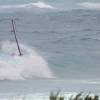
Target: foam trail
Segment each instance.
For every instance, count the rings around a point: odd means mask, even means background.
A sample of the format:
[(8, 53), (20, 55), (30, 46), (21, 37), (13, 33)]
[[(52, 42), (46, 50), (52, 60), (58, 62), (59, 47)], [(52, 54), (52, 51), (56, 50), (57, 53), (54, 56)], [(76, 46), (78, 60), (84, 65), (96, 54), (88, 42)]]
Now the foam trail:
[(37, 77), (42, 78), (52, 78), (54, 77), (51, 71), (48, 67), (48, 65), (43, 58), (36, 53), (33, 49), (27, 46), (20, 44), (21, 50), (23, 54), (23, 56), (18, 56), (18, 52), (16, 46), (16, 44), (14, 43), (12, 43), (8, 41), (4, 42), (2, 42), (0, 46), (0, 80), (6, 80), (4, 79), (11, 80), (19, 80), (32, 79)]

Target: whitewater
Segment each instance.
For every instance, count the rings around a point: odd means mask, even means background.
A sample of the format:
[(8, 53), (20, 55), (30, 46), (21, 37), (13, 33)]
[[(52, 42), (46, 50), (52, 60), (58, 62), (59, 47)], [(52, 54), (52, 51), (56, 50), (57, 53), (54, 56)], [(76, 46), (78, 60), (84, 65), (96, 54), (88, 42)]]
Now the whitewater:
[(42, 77), (47, 78), (53, 78), (53, 77), (52, 73), (48, 67), (48, 65), (45, 60), (34, 51), (34, 49), (32, 49), (29, 47), (21, 44), (20, 47), (21, 45), (22, 56), (19, 56), (18, 51), (18, 49), (16, 47), (16, 43), (12, 43), (9, 41), (4, 41), (6, 42), (2, 42), (0, 48), (1, 46), (0, 53), (0, 80), (19, 80), (32, 79), (37, 77), (44, 78)]

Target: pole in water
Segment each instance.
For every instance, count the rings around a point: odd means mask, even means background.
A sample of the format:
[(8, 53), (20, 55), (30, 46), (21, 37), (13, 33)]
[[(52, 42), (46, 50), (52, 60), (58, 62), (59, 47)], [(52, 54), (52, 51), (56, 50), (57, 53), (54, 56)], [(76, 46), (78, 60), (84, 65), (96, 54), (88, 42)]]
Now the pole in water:
[(14, 19), (10, 20), (12, 21), (12, 25), (13, 29), (12, 32), (14, 33), (15, 39), (17, 45), (18, 51), (20, 56), (22, 56), (21, 50), (19, 45), (18, 40), (16, 34), (15, 27), (15, 23)]

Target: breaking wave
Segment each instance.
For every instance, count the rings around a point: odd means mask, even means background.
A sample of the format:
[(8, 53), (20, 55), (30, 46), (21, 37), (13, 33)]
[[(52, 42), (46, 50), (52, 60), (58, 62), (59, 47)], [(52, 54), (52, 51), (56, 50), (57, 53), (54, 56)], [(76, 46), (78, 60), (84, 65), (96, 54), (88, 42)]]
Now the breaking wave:
[(1, 4), (0, 9), (13, 9), (11, 8), (16, 9), (25, 8), (23, 9), (28, 8), (33, 8), (34, 7), (41, 8), (54, 9), (54, 7), (50, 5), (43, 2), (37, 1), (39, 2), (33, 3), (33, 2), (25, 4), (13, 5), (2, 5)]
[(6, 42), (2, 42), (0, 46), (0, 80), (22, 80), (29, 79), (38, 78), (36, 77), (41, 78), (52, 78), (54, 77), (52, 72), (51, 71), (48, 67), (48, 65), (45, 60), (34, 51), (33, 48), (31, 48), (22, 44), (20, 44), (21, 50), (23, 55), (22, 56), (18, 56), (18, 52), (16, 46), (16, 44), (9, 41), (4, 41)]

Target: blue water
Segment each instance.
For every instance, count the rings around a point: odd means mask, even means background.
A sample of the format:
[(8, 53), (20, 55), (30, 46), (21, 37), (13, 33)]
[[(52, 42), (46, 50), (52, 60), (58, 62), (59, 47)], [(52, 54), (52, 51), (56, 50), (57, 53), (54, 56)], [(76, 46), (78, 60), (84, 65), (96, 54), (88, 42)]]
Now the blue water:
[(37, 79), (37, 80), (15, 81), (16, 82), (10, 81), (1, 81), (0, 84), (0, 89), (1, 93), (20, 93), (24, 94), (27, 93), (48, 92), (54, 90), (58, 90), (60, 89), (66, 92), (73, 92), (86, 91), (86, 92), (90, 91), (98, 93), (100, 92), (100, 60), (99, 62), (100, 56), (100, 12), (98, 11), (82, 10), (73, 10), (69, 11), (60, 11), (55, 12), (35, 13), (31, 11), (27, 12), (18, 12), (20, 11), (5, 13), (0, 13), (0, 41), (8, 40), (13, 41), (14, 41), (13, 36), (11, 33), (11, 20), (12, 18), (16, 18), (16, 32), (19, 40), (21, 44), (26, 44), (35, 48), (35, 49), (38, 53), (40, 55), (45, 59), (48, 64), (49, 67), (55, 75), (58, 80), (41, 80)]
[(38, 53), (48, 62), (49, 66), (55, 74), (57, 78), (66, 79), (74, 78), (75, 79), (99, 79), (100, 72), (99, 74), (100, 69), (99, 67), (100, 63), (99, 58), (100, 60), (100, 52), (99, 54), (100, 48), (99, 44), (100, 42), (99, 34), (100, 28), (99, 30), (100, 24), (100, 19), (99, 15), (100, 15), (99, 11), (87, 11), (74, 10), (76, 11), (64, 12), (49, 13), (43, 14), (27, 14), (15, 13), (7, 14), (2, 14), (0, 18), (0, 31), (1, 37), (0, 35), (0, 40), (9, 40), (14, 41), (13, 34), (12, 36), (11, 29), (11, 19), (12, 17), (16, 18), (17, 35), (19, 39), (20, 43), (27, 44), (35, 48)]

